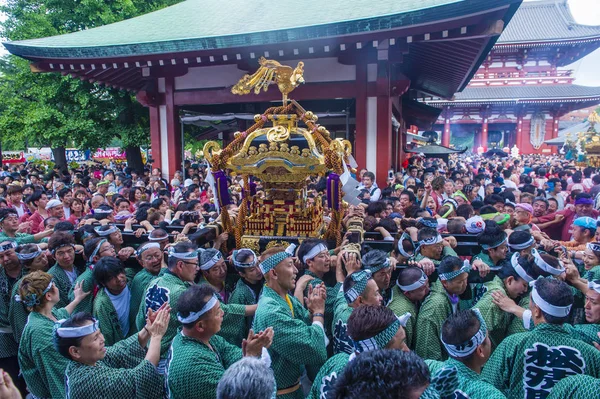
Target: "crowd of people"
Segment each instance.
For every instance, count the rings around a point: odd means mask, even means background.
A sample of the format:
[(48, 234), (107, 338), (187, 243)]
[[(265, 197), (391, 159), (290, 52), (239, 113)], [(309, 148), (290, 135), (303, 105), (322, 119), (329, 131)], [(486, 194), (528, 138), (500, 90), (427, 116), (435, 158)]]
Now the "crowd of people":
[[(139, 173), (121, 164), (111, 167), (85, 166), (69, 171), (39, 169), (31, 165), (4, 166), (0, 176), (0, 398), (86, 398), (93, 395), (100, 398), (301, 399), (364, 398), (592, 398), (600, 392), (600, 172), (558, 156), (523, 155), (520, 159), (489, 159), (461, 154), (444, 160), (413, 157), (380, 188), (373, 173), (364, 169), (357, 172), (360, 205), (345, 205), (343, 241), (339, 247), (319, 238), (301, 239), (299, 245), (271, 246), (259, 253), (249, 248), (233, 248), (228, 232), (199, 247), (195, 232), (221, 221), (204, 165), (190, 162), (168, 182), (157, 167)], [(327, 222), (326, 179), (310, 178), (305, 202), (323, 201)], [(374, 241), (388, 243), (389, 252), (369, 244), (369, 237), (358, 247), (350, 230), (358, 222)], [(236, 216), (242, 193), (240, 177), (231, 177), (229, 215)], [(256, 181), (258, 196), (264, 195), (260, 181)]]

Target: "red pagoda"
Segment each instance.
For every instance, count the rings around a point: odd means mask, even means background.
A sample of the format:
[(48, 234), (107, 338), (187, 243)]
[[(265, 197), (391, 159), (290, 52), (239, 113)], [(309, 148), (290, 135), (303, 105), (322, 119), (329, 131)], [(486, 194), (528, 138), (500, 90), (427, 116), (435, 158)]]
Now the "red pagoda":
[(544, 0), (523, 3), (465, 90), (457, 94), (450, 100), (432, 97), (422, 98), (423, 103), (437, 108), (442, 111), (432, 129), (442, 132), (442, 145), (466, 146), (474, 148), (510, 147), (517, 146), (521, 153), (547, 153), (556, 152), (557, 148), (543, 143), (558, 136), (560, 118), (571, 111), (595, 105), (600, 103), (600, 87), (587, 87), (573, 84), (573, 71), (564, 68), (600, 47), (600, 26), (579, 25), (573, 18), (566, 0)]

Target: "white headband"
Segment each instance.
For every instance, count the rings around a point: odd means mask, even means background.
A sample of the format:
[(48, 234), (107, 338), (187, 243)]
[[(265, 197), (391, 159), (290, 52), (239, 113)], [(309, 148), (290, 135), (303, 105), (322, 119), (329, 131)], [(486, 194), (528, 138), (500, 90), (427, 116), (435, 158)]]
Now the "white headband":
[(4, 252), (15, 248), (17, 247), (17, 243), (13, 241), (9, 241), (7, 240), (1, 243), (0, 244), (0, 252)]
[(425, 273), (421, 270), (421, 277), (415, 282), (409, 285), (404, 286), (399, 284), (397, 281), (397, 285), (401, 290), (405, 292), (409, 292), (420, 288), (426, 284), (427, 282), (427, 277)]
[(160, 249), (160, 244), (159, 244), (156, 242), (150, 242), (144, 244), (138, 248), (137, 253), (138, 256), (142, 256), (140, 255), (147, 250), (152, 248), (156, 248)]
[(511, 264), (512, 266), (520, 277), (528, 283), (530, 283), (535, 280), (534, 279), (526, 273), (526, 272), (518, 262), (519, 255), (520, 254), (516, 253), (511, 257)]
[(600, 284), (596, 282), (597, 280), (595, 281), (588, 281), (588, 288), (593, 290), (597, 292), (598, 293), (600, 293)]
[(157, 242), (167, 240), (169, 239), (169, 237), (168, 235), (163, 237), (153, 237), (151, 232), (148, 237), (148, 240), (152, 242)]
[(308, 260), (311, 260), (317, 256), (322, 252), (324, 251), (328, 251), (327, 247), (321, 243), (320, 243), (316, 245), (303, 257), (303, 263), (305, 263), (305, 265)]
[(293, 243), (292, 243), (285, 249), (285, 253), (286, 252), (293, 256), (295, 255), (295, 251), (297, 247), (297, 245)]
[(451, 357), (456, 358), (463, 358), (468, 356), (472, 354), (479, 346), (483, 344), (486, 338), (487, 334), (487, 327), (485, 322), (478, 308), (471, 309), (476, 315), (480, 322), (480, 327), (476, 334), (468, 340), (468, 341), (458, 345), (448, 344), (444, 342), (440, 335), (440, 339), (445, 348), (448, 352)]
[(549, 315), (562, 318), (562, 317), (566, 317), (569, 315), (572, 305), (564, 306), (559, 306), (553, 305), (544, 300), (539, 294), (535, 285), (535, 280), (529, 284), (533, 287), (531, 294), (531, 298), (535, 304), (543, 311)]
[[(56, 329), (57, 335), (62, 338), (75, 338), (84, 337), (93, 333), (98, 330), (99, 326), (98, 320), (94, 319), (92, 324), (79, 327), (60, 327)], [(66, 321), (66, 318), (57, 322), (61, 325)]]
[(94, 228), (94, 230), (99, 236), (104, 237), (116, 232), (120, 230), (115, 226), (114, 225), (109, 228), (110, 229), (104, 230), (105, 231), (100, 230), (102, 226), (101, 226)]
[[(543, 270), (553, 275), (559, 275), (563, 273), (565, 273), (565, 270), (563, 266), (562, 269), (558, 269), (550, 265), (546, 262), (543, 259), (539, 253), (536, 249), (532, 249), (532, 254), (534, 257), (535, 264)], [(562, 267), (562, 263), (560, 263), (561, 265)]]
[(187, 324), (192, 323), (198, 320), (201, 316), (209, 311), (219, 302), (215, 294), (198, 312), (192, 312), (186, 317), (182, 317), (179, 312), (177, 315), (178, 320), (183, 324)]
[(439, 273), (439, 279), (443, 281), (452, 280), (456, 278), (463, 273), (467, 273), (472, 269), (468, 260), (464, 260), (463, 262), (463, 266), (459, 269), (446, 273)]
[(527, 242), (519, 244), (511, 244), (509, 241), (508, 245), (511, 249), (518, 250), (522, 250), (527, 248), (532, 245), (535, 241), (533, 237), (531, 237)]
[(411, 244), (413, 247), (413, 254), (415, 249), (415, 245), (412, 239), (409, 234), (405, 233), (404, 232), (398, 241), (397, 246), (398, 250), (401, 255), (407, 258), (411, 258), (413, 255), (410, 254), (404, 250), (403, 244), (404, 240), (409, 240)]
[[(249, 268), (255, 266), (258, 262), (258, 258), (253, 250), (246, 248), (244, 248), (239, 250), (235, 250), (233, 253), (232, 260), (235, 267), (242, 268)], [(240, 262), (236, 260), (237, 256), (240, 252), (241, 251), (248, 251), (252, 254), (253, 258), (252, 262)]]
[(200, 269), (205, 271), (210, 269), (214, 266), (223, 258), (220, 252), (218, 250), (213, 257), (205, 263), (200, 266)]

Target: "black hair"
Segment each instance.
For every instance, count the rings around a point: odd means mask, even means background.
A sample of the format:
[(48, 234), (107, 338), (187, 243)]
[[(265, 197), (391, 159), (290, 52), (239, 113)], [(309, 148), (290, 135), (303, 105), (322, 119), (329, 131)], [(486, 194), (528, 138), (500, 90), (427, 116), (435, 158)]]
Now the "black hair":
[(52, 251), (57, 248), (66, 245), (74, 245), (75, 241), (73, 235), (73, 234), (62, 231), (57, 231), (52, 234), (49, 239), (48, 244), (48, 249)]
[(413, 203), (416, 202), (416, 197), (414, 193), (412, 191), (408, 190), (403, 190), (399, 196), (406, 195), (409, 197), (409, 202)]
[(58, 198), (62, 200), (70, 191), (71, 193), (70, 189), (65, 187), (65, 188), (60, 189), (58, 192)]
[[(252, 252), (250, 250), (246, 249), (240, 249), (240, 250), (236, 252), (235, 261), (243, 263), (247, 263), (251, 260), (249, 259), (254, 256)], [(236, 271), (240, 273), (245, 274), (246, 270), (246, 268), (238, 267), (234, 265)], [(254, 262), (258, 262), (258, 258), (254, 258)]]
[(64, 231), (72, 233), (75, 229), (75, 227), (72, 222), (66, 221), (59, 221), (59, 222), (55, 224), (54, 229), (55, 233), (57, 231)]
[[(19, 245), (16, 249), (16, 253), (23, 255), (36, 253), (37, 252), (39, 247), (35, 244), (22, 244), (24, 245)], [(21, 264), (26, 267), (27, 267), (33, 263), (34, 258), (26, 260), (20, 260)]]
[(391, 325), (397, 318), (392, 310), (386, 307), (371, 305), (364, 305), (357, 308), (351, 313), (347, 323), (347, 331), (349, 336), (355, 341), (361, 341), (373, 337), (381, 332)]
[(429, 227), (424, 227), (420, 229), (419, 229), (417, 238), (419, 242), (420, 241), (421, 241), (435, 237), (439, 234), (438, 233), (437, 229)]
[[(441, 329), (441, 337), (444, 342), (450, 345), (460, 345), (470, 340), (477, 333), (481, 326), (481, 324), (477, 316), (472, 309), (458, 311), (456, 314), (451, 314), (444, 322)], [(458, 359), (464, 363), (473, 357), (474, 353)]]
[(493, 194), (486, 196), (484, 199), (484, 203), (487, 205), (494, 205), (498, 203), (503, 203), (503, 205), (505, 201), (503, 197), (497, 194)]
[[(485, 223), (485, 227), (483, 231), (478, 235), (477, 240), (479, 245), (492, 245), (497, 243), (504, 238), (506, 238), (506, 234), (502, 228), (495, 222), (491, 220), (487, 220)], [(485, 249), (482, 251), (486, 251)]]
[[(71, 338), (59, 337), (55, 329), (54, 334), (54, 347), (61, 355), (68, 359), (72, 360), (68, 349), (73, 346), (78, 347), (80, 346), (82, 341), (85, 337), (79, 337)], [(71, 315), (71, 317), (61, 324), (61, 327), (81, 327), (95, 320), (90, 313), (84, 312), (78, 312)]]
[(457, 207), (455, 212), (457, 217), (462, 217), (466, 220), (470, 218), (474, 215), (475, 212), (473, 206), (469, 204), (462, 204)]
[(393, 235), (397, 233), (398, 231), (398, 227), (394, 220), (389, 217), (385, 217), (387, 218), (381, 218), (378, 226), (382, 227), (386, 230), (391, 234)]
[(313, 248), (319, 244), (324, 244), (327, 248), (327, 244), (326, 241), (319, 239), (314, 238), (310, 238), (303, 241), (298, 248), (297, 252), (297, 256), (301, 263), (307, 266), (304, 262), (303, 259), (306, 254), (310, 252)]
[(25, 202), (28, 204), (32, 204), (36, 206), (37, 208), (38, 204), (37, 203), (41, 198), (44, 193), (40, 190), (36, 190), (26, 198)]
[(160, 198), (157, 198), (151, 202), (151, 207), (155, 209), (158, 209), (163, 202), (165, 202), (165, 200), (164, 199), (159, 197)]
[(522, 230), (516, 230), (518, 231), (513, 231), (508, 238), (508, 242), (510, 245), (514, 245), (523, 244), (527, 242), (531, 239), (532, 236), (530, 232)]
[(456, 218), (449, 219), (446, 227), (449, 234), (461, 234), (465, 233), (464, 229), (466, 225), (466, 221), (461, 218), (455, 217)]
[(480, 215), (493, 214), (498, 212), (498, 210), (494, 207), (491, 205), (485, 205), (480, 208), (479, 213)]
[(187, 208), (186, 206), (187, 211), (193, 211), (197, 204), (201, 203), (200, 202), (199, 200), (192, 200), (187, 203)]
[[(196, 245), (190, 242), (183, 241), (176, 244), (172, 247), (175, 253), (185, 253), (190, 252), (196, 250)], [(168, 268), (172, 270), (177, 264), (177, 263), (182, 260), (173, 256), (168, 256)]]
[(9, 215), (11, 214), (15, 215), (19, 216), (18, 215), (17, 211), (13, 208), (1, 208), (0, 211), (0, 219), (4, 219), (5, 218)]
[(108, 282), (113, 278), (125, 273), (125, 269), (122, 262), (118, 258), (109, 256), (104, 256), (99, 259), (95, 264), (93, 271), (93, 276), (98, 285), (105, 288), (107, 282)]
[(340, 374), (332, 392), (331, 398), (338, 399), (362, 399), (369, 397), (384, 399), (398, 399), (410, 397), (416, 392), (427, 386), (430, 381), (430, 372), (424, 361), (415, 352), (405, 352), (398, 350), (379, 349), (363, 353), (347, 365)]
[(385, 202), (381, 201), (375, 201), (377, 202), (373, 202), (369, 203), (366, 209), (366, 214), (370, 216), (376, 216), (374, 215), (379, 214), (384, 211), (385, 211), (387, 206)]
[(105, 238), (99, 237), (94, 237), (87, 241), (84, 245), (84, 254), (90, 263), (94, 260), (90, 258), (98, 245), (98, 243), (104, 239)]
[[(215, 293), (214, 289), (209, 284), (202, 284), (198, 285), (192, 285), (183, 293), (182, 293), (177, 302), (178, 313), (183, 317), (188, 317), (191, 313), (200, 311), (208, 302)], [(197, 320), (191, 323), (183, 323), (183, 328), (190, 328), (194, 326), (196, 322), (206, 316), (206, 312)]]
[(373, 250), (362, 256), (362, 264), (365, 269), (370, 269), (381, 265), (385, 263), (388, 259), (387, 253), (381, 250)]
[(481, 210), (484, 205), (485, 204), (481, 201), (477, 200), (471, 202), (471, 205), (476, 212)]
[[(552, 305), (557, 306), (565, 307), (573, 304), (574, 300), (574, 296), (569, 286), (565, 282), (552, 278), (544, 278), (536, 281), (535, 285), (538, 295), (545, 301)], [(550, 324), (562, 324), (566, 322), (569, 317), (559, 317), (550, 315), (542, 310), (542, 314), (547, 322)], [(531, 301), (535, 303), (532, 297)]]
[(463, 266), (463, 261), (459, 257), (453, 256), (447, 256), (443, 258), (438, 267), (438, 274), (448, 273), (453, 271), (458, 270)]
[(399, 285), (406, 286), (410, 285), (418, 281), (422, 276), (422, 270), (417, 267), (406, 267), (408, 268), (401, 269), (398, 275), (397, 282)]

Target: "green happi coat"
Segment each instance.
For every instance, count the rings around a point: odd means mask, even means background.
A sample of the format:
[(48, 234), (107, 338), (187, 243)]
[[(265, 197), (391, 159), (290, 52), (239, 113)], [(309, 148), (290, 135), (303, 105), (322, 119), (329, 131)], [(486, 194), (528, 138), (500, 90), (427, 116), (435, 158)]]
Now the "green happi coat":
[(482, 278), (477, 270), (472, 270), (469, 272), (468, 285), (471, 296), (467, 299), (461, 299), (460, 304), (462, 310), (472, 308), (475, 304), (481, 300), (488, 290), (488, 287), (486, 283), (493, 281), (496, 276), (496, 271), (502, 267), (495, 264), (487, 253), (482, 252), (479, 254), (474, 256), (471, 261), (471, 265), (478, 259), (490, 267), (490, 271), (486, 276)]
[(498, 346), (484, 367), (482, 374), (482, 378), (506, 394), (509, 399), (514, 399), (526, 397), (545, 399), (558, 380), (571, 375), (580, 374), (592, 375), (597, 378), (600, 374), (600, 352), (593, 347), (577, 339), (571, 337), (566, 329), (561, 325), (543, 323), (536, 326), (534, 330), (509, 336)]
[(497, 275), (492, 281), (485, 283), (486, 288), (486, 292), (482, 298), (477, 302), (473, 308), (479, 309), (487, 327), (488, 332), (492, 345), (492, 351), (499, 345), (507, 334), (507, 330), (512, 318), (512, 314), (505, 312), (493, 303), (492, 291), (500, 291), (508, 296), (503, 282)]
[(344, 353), (340, 353), (330, 358), (321, 368), (314, 381), (307, 399), (327, 399), (336, 382), (339, 375), (344, 369), (348, 363), (351, 355)]
[(420, 253), (420, 251), (415, 254), (414, 259), (417, 262), (423, 259), (429, 259), (433, 262), (436, 267), (439, 266), (440, 263), (442, 259), (448, 256), (458, 256), (454, 249), (449, 246), (444, 246), (442, 253), (441, 259), (438, 260), (436, 259), (427, 258)]
[(118, 314), (110, 298), (106, 292), (106, 288), (101, 288), (98, 292), (94, 302), (93, 311), (93, 315), (99, 322), (99, 327), (104, 337), (106, 346), (111, 346), (131, 335), (131, 324), (128, 332), (123, 332), (119, 320)]
[(600, 279), (600, 264), (599, 266), (595, 266), (585, 273), (582, 277), (589, 281), (598, 280)]
[[(248, 334), (244, 335), (246, 331), (246, 324), (245, 305), (233, 304), (229, 303), (232, 291), (231, 285), (227, 281), (225, 285), (227, 302), (223, 301), (222, 295), (217, 294), (222, 309), (224, 313), (221, 329), (218, 334), (228, 342), (239, 347), (241, 345), (242, 341)], [(201, 278), (198, 284), (205, 284), (209, 285), (208, 281), (203, 278)]]
[(88, 265), (85, 269), (82, 274), (79, 275), (71, 287), (69, 291), (68, 296), (69, 301), (74, 301), (74, 287), (82, 281), (82, 290), (85, 292), (92, 292), (87, 296), (75, 307), (74, 313), (81, 312), (92, 313), (93, 309), (94, 295), (94, 290), (96, 287), (96, 283), (93, 277), (93, 265)]
[(600, 331), (600, 324), (575, 324), (577, 325), (564, 324), (565, 328), (573, 338), (579, 339), (591, 345), (595, 342), (600, 344), (600, 338), (597, 336)]
[(16, 302), (15, 296), (18, 295), (18, 289), (23, 278), (23, 277), (16, 282), (12, 288), (12, 292), (11, 297), (9, 308), (8, 317), (9, 322), (12, 329), (13, 335), (15, 342), (20, 342), (21, 336), (27, 321), (28, 316), (30, 312), (27, 309), (26, 305), (21, 302)]
[[(55, 306), (59, 308), (66, 307), (70, 302), (69, 297), (69, 293), (73, 285), (70, 280), (65, 271), (57, 263), (49, 269), (48, 273), (53, 276), (55, 284), (59, 291), (60, 296), (60, 300)], [(77, 274), (77, 270), (74, 265), (73, 270)]]
[(17, 341), (14, 338), (12, 327), (9, 318), (9, 310), (11, 302), (11, 294), (14, 286), (16, 285), (17, 279), (13, 279), (7, 276), (4, 268), (0, 264), (0, 359), (5, 358), (12, 357), (17, 355), (18, 347)]
[[(233, 292), (229, 300), (229, 304), (237, 304), (246, 306), (258, 304), (258, 299), (260, 295), (256, 295), (254, 290), (248, 286), (242, 277), (236, 282), (236, 287)], [(243, 338), (247, 337), (248, 334), (251, 327), (254, 316), (249, 316), (245, 318), (245, 324), (241, 330), (240, 328), (240, 333), (239, 337)], [(235, 343), (237, 345), (241, 345), (241, 340), (239, 344)]]
[(600, 393), (600, 379), (595, 378), (587, 375), (577, 375), (562, 379), (556, 384), (547, 399), (589, 399)]
[(212, 349), (194, 338), (185, 336), (180, 331), (173, 340), (167, 359), (167, 378), (169, 399), (215, 399), (218, 383), (226, 369), (242, 358), (242, 350), (228, 342), (223, 338), (215, 334), (209, 341)]
[(177, 302), (179, 298), (192, 284), (188, 282), (185, 282), (168, 270), (164, 275), (151, 281), (141, 302), (136, 320), (138, 332), (145, 326), (146, 315), (150, 307), (155, 311), (163, 304), (168, 302), (171, 308), (169, 324), (166, 332), (161, 342), (161, 357), (165, 356), (170, 346), (171, 341), (175, 337), (177, 330), (181, 324), (177, 318)]
[(7, 241), (13, 241), (20, 245), (35, 243), (34, 235), (26, 233), (14, 233), (16, 237), (10, 237), (4, 232), (0, 231), (0, 242)]
[[(439, 279), (433, 284), (430, 295), (426, 299), (421, 307), (417, 320), (416, 328), (415, 349), (418, 355), (425, 359), (438, 360), (445, 360), (448, 356), (440, 340), (441, 327), (447, 317), (455, 312), (448, 296)], [(455, 310), (459, 310), (458, 303)]]
[[(23, 331), (19, 347), (18, 360), (24, 378), (31, 393), (39, 398), (65, 398), (64, 378), (67, 365), (69, 361), (54, 348), (53, 341), (53, 335), (54, 321), (37, 312), (30, 312), (27, 323)], [(54, 308), (52, 313), (57, 320), (68, 318), (69, 314), (64, 308), (60, 309)]]
[[(529, 331), (523, 326), (523, 320), (517, 317), (513, 317), (508, 327), (507, 334), (510, 335)], [(530, 294), (526, 293), (520, 301), (518, 305), (526, 310), (529, 309), (530, 298)], [(534, 327), (532, 321), (531, 323), (530, 330)]]
[[(270, 354), (275, 377), (278, 390), (289, 388), (297, 384), (305, 366), (310, 365), (320, 368), (327, 358), (324, 330), (319, 326), (311, 323), (309, 313), (294, 296), (288, 296), (292, 304), (293, 313), (286, 301), (270, 288), (265, 286), (259, 301), (253, 325), (254, 331), (261, 331), (269, 327), (273, 327), (274, 333), (273, 343), (268, 350)], [(304, 399), (301, 388), (292, 393), (279, 396), (278, 399)]]
[(353, 308), (349, 306), (346, 300), (342, 288), (337, 292), (334, 308), (333, 321), (331, 327), (333, 342), (333, 354), (343, 353), (350, 354), (354, 352), (354, 345), (352, 340), (347, 333), (347, 322), (353, 310)]
[(144, 268), (135, 275), (131, 281), (130, 286), (130, 291), (131, 295), (130, 302), (130, 331), (137, 332), (141, 329), (137, 328), (136, 320), (140, 305), (148, 287), (151, 281), (163, 275), (167, 269), (161, 269), (161, 271), (158, 275), (154, 275)]
[(68, 363), (65, 380), (66, 389), (69, 399), (105, 398), (116, 399), (151, 399), (164, 397), (164, 379), (158, 372), (155, 366), (144, 358), (147, 351), (139, 345), (137, 334), (106, 349), (106, 358), (97, 362), (95, 367), (72, 361)]
[(461, 362), (450, 357), (446, 362), (427, 360), (426, 363), (429, 367), (432, 378), (435, 378), (437, 373), (441, 371), (443, 367), (455, 367), (458, 373), (458, 385), (455, 389), (453, 398), (460, 399), (506, 399), (505, 395), (492, 385), (482, 380), (481, 376)]
[(408, 312), (411, 312), (411, 317), (408, 319), (404, 328), (406, 335), (406, 343), (409, 348), (414, 349), (415, 345), (415, 330), (417, 323), (418, 309), (416, 305), (405, 296), (396, 284), (392, 289), (394, 292), (392, 301), (388, 306), (395, 314), (395, 315), (399, 317)]

